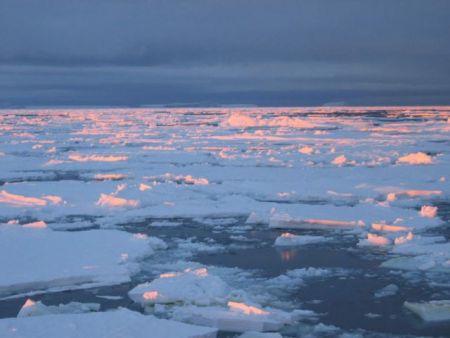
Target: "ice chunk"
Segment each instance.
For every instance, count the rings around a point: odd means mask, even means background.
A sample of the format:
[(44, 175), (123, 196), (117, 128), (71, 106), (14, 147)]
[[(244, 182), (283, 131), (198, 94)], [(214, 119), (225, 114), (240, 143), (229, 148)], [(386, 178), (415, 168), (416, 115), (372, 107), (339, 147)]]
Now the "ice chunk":
[(331, 163), (337, 166), (343, 166), (345, 163), (346, 165), (347, 159), (345, 155), (340, 155), (333, 159), (333, 161)]
[(156, 279), (151, 282), (138, 285), (129, 292), (129, 296), (133, 301), (141, 304), (172, 303), (182, 302), (188, 304), (209, 305), (215, 303), (224, 303), (230, 290), (228, 286), (223, 280), (216, 276), (210, 274), (206, 268), (201, 268), (197, 269), (187, 269), (182, 272), (170, 272), (162, 274)]
[[(173, 318), (185, 322), (213, 327), (226, 331), (238, 332), (253, 331), (278, 331), (286, 324), (294, 322), (298, 316), (294, 313), (288, 313), (280, 310), (270, 309), (262, 309), (254, 306), (250, 306), (242, 303), (232, 302), (232, 305), (227, 308), (216, 306), (199, 307), (195, 306), (187, 306), (176, 308), (173, 313)], [(234, 304), (243, 304), (243, 311), (239, 307)], [(253, 311), (247, 311), (249, 307)]]
[(36, 317), (10, 318), (0, 320), (0, 337), (5, 338), (30, 337), (37, 338), (51, 338), (55, 337), (74, 338), (124, 337), (143, 338), (215, 338), (217, 333), (217, 329), (186, 324), (170, 320), (159, 319), (153, 316), (145, 315), (123, 308), (117, 310), (105, 312), (96, 312), (77, 314), (53, 314)]
[(9, 193), (7, 191), (3, 190), (1, 191), (0, 192), (0, 203), (10, 204), (10, 205), (23, 207), (30, 206), (46, 206), (48, 203), (48, 201), (44, 199), (32, 197), (28, 197), (26, 196)]
[(396, 245), (401, 245), (406, 243), (412, 240), (413, 238), (414, 237), (412, 232), (407, 232), (409, 233), (405, 236), (402, 236), (395, 238), (394, 243)]
[(390, 284), (378, 290), (374, 293), (374, 297), (381, 298), (394, 295), (398, 292), (399, 288), (397, 285), (393, 284)]
[(277, 237), (275, 241), (275, 246), (295, 246), (308, 244), (312, 243), (316, 243), (328, 241), (330, 239), (322, 236), (298, 235), (295, 235), (287, 232), (282, 234), (280, 235), (282, 236)]
[(255, 212), (251, 212), (247, 219), (245, 223), (248, 224), (260, 224), (265, 223), (268, 221), (256, 213)]
[(374, 234), (368, 233), (367, 235), (367, 239), (363, 239), (359, 240), (358, 245), (361, 246), (371, 246), (369, 245), (376, 246), (386, 246), (391, 244), (391, 242), (388, 237), (387, 239), (386, 237)]
[(431, 164), (432, 162), (432, 157), (422, 152), (418, 152), (414, 153), (411, 153), (403, 156), (398, 159), (397, 162), (401, 164)]
[(425, 321), (431, 322), (440, 321), (450, 321), (450, 300), (435, 300), (437, 301), (432, 301), (420, 303), (406, 302), (404, 304), (405, 307), (420, 317)]
[(304, 146), (298, 150), (300, 153), (304, 154), (309, 155), (313, 154), (314, 150), (315, 149), (309, 146)]
[(113, 195), (109, 195), (107, 194), (101, 193), (100, 197), (97, 202), (97, 205), (101, 206), (114, 207), (136, 207), (140, 205), (140, 201), (138, 200), (130, 200), (123, 198), (117, 197)]
[(52, 314), (61, 314), (70, 313), (74, 314), (76, 313), (95, 312), (100, 310), (100, 304), (96, 303), (87, 303), (71, 302), (67, 304), (60, 304), (57, 306), (45, 306), (41, 301), (35, 302), (30, 299), (27, 300), (22, 307), (18, 313), (17, 317), (28, 317), (45, 315)]
[(377, 231), (390, 232), (404, 232), (409, 231), (412, 229), (409, 227), (404, 226), (390, 225), (377, 223), (373, 223), (372, 225), (372, 229)]
[(21, 225), (25, 228), (47, 228), (47, 226), (46, 222), (42, 221), (38, 221), (34, 222), (28, 223)]
[(352, 228), (357, 227), (364, 226), (364, 221), (346, 221), (327, 219), (307, 219), (295, 218), (288, 215), (288, 214), (275, 213), (271, 215), (269, 223), (269, 228), (304, 229), (318, 229), (341, 228)]
[(142, 183), (140, 183), (139, 188), (139, 190), (143, 192), (144, 191), (152, 189), (153, 188), (149, 185)]
[(121, 180), (126, 178), (127, 176), (128, 175), (117, 173), (111, 173), (109, 174), (96, 174), (95, 177), (96, 180)]
[(308, 129), (317, 127), (316, 125), (306, 120), (296, 118), (292, 118), (285, 116), (276, 117), (268, 119), (263, 119), (257, 116), (253, 117), (248, 114), (241, 112), (234, 112), (228, 116), (228, 118), (221, 124), (224, 126), (239, 128), (250, 127), (260, 127), (264, 126), (279, 127), (286, 127)]
[(128, 157), (124, 155), (98, 155), (94, 154), (90, 155), (74, 154), (69, 155), (69, 160), (80, 162), (87, 162), (91, 161), (96, 162), (112, 162), (125, 161), (129, 158)]
[(422, 206), (420, 211), (420, 215), (423, 217), (432, 218), (436, 217), (438, 209), (437, 207), (433, 206)]
[(53, 231), (47, 228), (37, 230), (18, 226), (0, 227), (0, 257), (7, 257), (8, 264), (0, 264), (0, 297), (16, 294), (39, 292), (47, 290), (62, 290), (83, 288), (95, 286), (119, 284), (130, 280), (130, 276), (138, 271), (137, 261), (146, 256), (153, 253), (150, 240), (145, 238), (141, 239), (122, 231), (112, 230), (97, 230), (70, 232)]

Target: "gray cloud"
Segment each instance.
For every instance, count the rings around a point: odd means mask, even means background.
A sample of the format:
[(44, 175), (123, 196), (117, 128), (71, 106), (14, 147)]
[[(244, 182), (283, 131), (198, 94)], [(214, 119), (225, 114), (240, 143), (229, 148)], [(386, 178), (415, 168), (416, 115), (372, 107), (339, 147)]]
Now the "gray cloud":
[(223, 103), (290, 104), (319, 104), (334, 100), (357, 104), (437, 104), (450, 103), (450, 2), (445, 0), (303, 1), (217, 1), (71, 0), (1, 0), (0, 8), (0, 105), (80, 104), (125, 105), (159, 104), (175, 102), (217, 104)]

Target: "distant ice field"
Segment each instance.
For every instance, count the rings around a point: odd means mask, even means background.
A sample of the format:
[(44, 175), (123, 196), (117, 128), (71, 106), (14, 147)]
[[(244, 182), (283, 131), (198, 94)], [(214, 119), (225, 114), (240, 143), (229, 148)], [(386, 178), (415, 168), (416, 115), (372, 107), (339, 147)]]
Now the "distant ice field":
[[(127, 338), (144, 336), (133, 325), (145, 327), (162, 336), (223, 337), (290, 337), (381, 337), (448, 336), (450, 324), (450, 107), (379, 107), (263, 108), (212, 108), (0, 110), (0, 319), (0, 337), (32, 337), (31, 327), (37, 327), (41, 337), (96, 335), (111, 318), (117, 318), (117, 327)], [(46, 329), (58, 317), (61, 325)]]

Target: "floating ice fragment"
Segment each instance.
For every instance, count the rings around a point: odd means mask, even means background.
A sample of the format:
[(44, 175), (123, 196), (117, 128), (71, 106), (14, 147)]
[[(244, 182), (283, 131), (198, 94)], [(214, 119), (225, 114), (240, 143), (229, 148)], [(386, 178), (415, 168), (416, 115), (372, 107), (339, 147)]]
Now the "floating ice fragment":
[(347, 161), (347, 159), (345, 155), (341, 155), (337, 157), (331, 162), (331, 163), (337, 166), (343, 166)]
[(426, 205), (421, 207), (420, 214), (423, 217), (432, 218), (436, 217), (438, 209), (437, 207), (433, 206), (428, 206)]
[(417, 153), (413, 153), (400, 157), (397, 161), (398, 163), (405, 164), (431, 164), (432, 162), (432, 157), (422, 152), (415, 152)]
[(139, 189), (141, 192), (152, 189), (153, 188), (149, 185), (142, 183), (139, 185)]
[(409, 231), (412, 229), (410, 227), (402, 226), (390, 225), (378, 223), (373, 223), (372, 225), (372, 229), (377, 231), (390, 232), (404, 232)]
[(374, 296), (378, 298), (381, 298), (394, 295), (398, 292), (399, 288), (397, 285), (393, 284), (390, 284), (380, 289), (374, 293)]
[(282, 236), (277, 237), (275, 241), (275, 246), (295, 246), (308, 244), (315, 243), (324, 242), (329, 240), (330, 239), (322, 236), (299, 235), (295, 235), (287, 232), (282, 234), (280, 235)]
[(268, 221), (256, 213), (255, 212), (251, 212), (247, 219), (245, 223), (248, 224), (260, 224), (265, 223)]
[(80, 162), (86, 162), (90, 161), (97, 162), (112, 162), (125, 161), (129, 158), (128, 157), (124, 155), (98, 155), (94, 154), (90, 155), (74, 154), (69, 155), (69, 160)]
[(115, 207), (136, 207), (140, 205), (140, 201), (136, 200), (130, 200), (122, 198), (117, 197), (112, 195), (101, 193), (100, 197), (96, 204), (100, 206)]
[(106, 312), (96, 312), (72, 314), (51, 314), (37, 317), (13, 318), (0, 319), (0, 337), (5, 338), (29, 337), (40, 338), (58, 337), (71, 338), (127, 337), (140, 338), (215, 338), (217, 333), (217, 329), (186, 324), (170, 320), (159, 319), (153, 316), (146, 315), (123, 308)]
[(241, 312), (248, 315), (266, 315), (270, 313), (257, 307), (248, 305), (243, 303), (233, 301), (229, 301), (227, 304), (230, 310), (235, 311)]
[(28, 223), (21, 225), (25, 228), (47, 228), (47, 226), (46, 222), (42, 221), (38, 221), (34, 222)]
[(301, 148), (298, 151), (303, 154), (310, 155), (314, 152), (314, 148), (313, 148), (309, 146), (305, 146)]
[(286, 127), (306, 129), (315, 128), (316, 125), (308, 121), (296, 118), (292, 118), (285, 116), (276, 117), (268, 119), (263, 119), (259, 117), (254, 118), (244, 113), (240, 112), (234, 112), (221, 124), (229, 127), (241, 128), (250, 127), (261, 127), (265, 126), (276, 127)]
[(341, 228), (348, 228), (361, 227), (365, 225), (362, 220), (356, 221), (346, 221), (327, 219), (308, 219), (294, 218), (287, 214), (277, 213), (273, 213), (270, 218), (269, 225), (270, 228), (303, 229), (318, 229)]
[[(39, 229), (39, 231), (18, 226), (10, 227), (0, 227), (0, 256), (8, 258), (8, 264), (0, 264), (0, 297), (35, 292), (42, 292), (55, 289), (62, 290), (76, 289), (104, 285), (111, 285), (128, 282), (131, 275), (139, 271), (138, 260), (154, 253), (150, 240), (136, 240), (129, 233), (115, 230), (97, 230), (70, 232), (54, 231), (48, 229)], [(124, 253), (128, 256), (127, 262), (121, 262), (120, 258)]]
[(386, 237), (374, 234), (368, 233), (367, 235), (367, 239), (363, 239), (359, 240), (358, 245), (359, 246), (366, 246), (370, 245), (375, 246), (386, 246), (391, 244), (391, 241), (387, 238)]
[(425, 321), (431, 322), (438, 321), (450, 321), (450, 300), (435, 300), (437, 301), (432, 301), (420, 303), (406, 302), (403, 305), (408, 309), (420, 317)]
[(45, 206), (48, 204), (47, 200), (39, 198), (23, 196), (24, 195), (18, 195), (10, 193), (4, 190), (0, 191), (0, 203), (10, 204), (11, 205), (24, 207), (25, 206)]
[(394, 243), (396, 245), (401, 245), (406, 243), (412, 240), (414, 236), (412, 232), (407, 232), (409, 233), (405, 236), (402, 236), (395, 238)]
[(286, 324), (296, 321), (301, 314), (296, 312), (288, 313), (280, 310), (270, 309), (263, 309), (261, 314), (247, 313), (216, 306), (199, 307), (195, 306), (186, 306), (176, 308), (173, 314), (173, 318), (185, 322), (213, 327), (226, 331), (238, 332), (253, 331), (278, 331)]
[(127, 175), (118, 173), (111, 173), (109, 174), (96, 174), (95, 177), (96, 180), (119, 180), (123, 179), (127, 177)]
[(60, 196), (52, 195), (45, 195), (47, 196), (43, 196), (43, 198), (54, 204), (60, 204), (64, 201), (63, 200)]
[(144, 283), (137, 286), (128, 293), (130, 298), (135, 302), (143, 305), (159, 303), (171, 303), (182, 302), (187, 304), (208, 305), (215, 303), (223, 303), (230, 290), (228, 286), (223, 280), (216, 276), (210, 275), (205, 267), (197, 269), (187, 269), (182, 272), (172, 272), (163, 274), (158, 278), (149, 283)]
[(91, 312), (100, 311), (100, 304), (96, 303), (87, 303), (71, 302), (67, 304), (60, 304), (57, 306), (48, 306), (39, 301), (35, 302), (28, 298), (18, 313), (17, 317), (28, 317), (45, 315), (54, 314), (71, 314)]

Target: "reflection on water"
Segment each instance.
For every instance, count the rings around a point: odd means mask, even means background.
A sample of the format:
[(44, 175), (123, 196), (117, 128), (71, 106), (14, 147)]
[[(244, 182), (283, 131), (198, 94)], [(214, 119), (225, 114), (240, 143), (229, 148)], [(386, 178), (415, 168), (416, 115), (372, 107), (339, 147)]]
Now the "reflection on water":
[(280, 255), (282, 260), (286, 262), (291, 260), (292, 259), (298, 254), (298, 250), (291, 248), (289, 249), (282, 249), (278, 250), (278, 251)]

